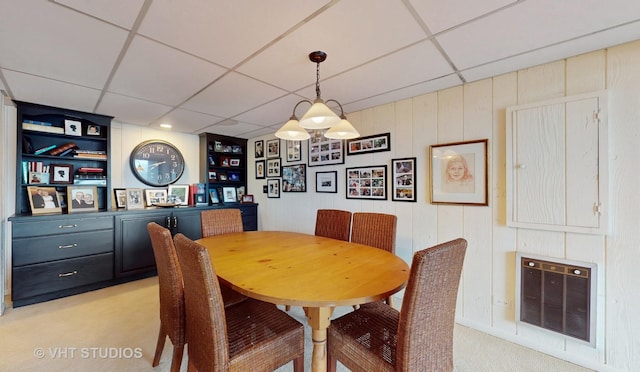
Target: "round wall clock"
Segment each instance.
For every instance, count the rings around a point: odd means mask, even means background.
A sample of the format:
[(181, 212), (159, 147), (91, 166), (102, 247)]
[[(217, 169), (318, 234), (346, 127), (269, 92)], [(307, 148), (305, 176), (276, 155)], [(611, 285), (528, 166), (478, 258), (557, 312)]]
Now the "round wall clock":
[(160, 140), (149, 140), (138, 144), (132, 151), (130, 157), (130, 166), (133, 173), (139, 180), (147, 185), (154, 186), (166, 186), (175, 182), (180, 178), (183, 173), (185, 166), (185, 161), (180, 151), (172, 144), (166, 141)]

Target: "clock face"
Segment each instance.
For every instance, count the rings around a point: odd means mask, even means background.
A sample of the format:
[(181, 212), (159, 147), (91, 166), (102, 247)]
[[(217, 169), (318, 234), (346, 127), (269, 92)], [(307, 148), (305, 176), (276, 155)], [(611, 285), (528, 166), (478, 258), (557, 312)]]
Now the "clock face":
[(130, 164), (133, 174), (142, 182), (151, 186), (165, 186), (175, 182), (180, 178), (183, 173), (185, 165), (184, 159), (181, 153), (175, 146), (168, 142), (160, 140), (149, 140), (141, 143), (134, 148), (130, 157)]

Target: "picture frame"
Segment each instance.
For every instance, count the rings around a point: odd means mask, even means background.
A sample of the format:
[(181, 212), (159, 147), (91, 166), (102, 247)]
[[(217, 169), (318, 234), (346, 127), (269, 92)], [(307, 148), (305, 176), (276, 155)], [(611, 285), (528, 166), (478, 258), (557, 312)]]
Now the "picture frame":
[(316, 192), (321, 193), (337, 193), (337, 171), (328, 171), (324, 172), (316, 172)]
[(230, 181), (234, 182), (238, 182), (241, 180), (241, 176), (240, 172), (231, 171), (227, 173), (228, 179)]
[(126, 202), (126, 210), (144, 209), (144, 201), (143, 197), (144, 197), (142, 189), (138, 188), (125, 188)]
[(215, 171), (208, 171), (208, 178), (210, 182), (213, 181), (217, 181), (218, 177), (217, 172)]
[(241, 203), (244, 204), (254, 203), (254, 196), (251, 194), (244, 194), (241, 199)]
[(290, 165), (282, 166), (282, 192), (306, 192), (306, 164), (298, 164), (294, 165)]
[(211, 204), (219, 204), (220, 202), (218, 191), (217, 189), (212, 189), (209, 191), (209, 195)]
[(73, 184), (74, 179), (73, 178), (73, 165), (69, 164), (50, 164), (50, 184)]
[(431, 145), (429, 149), (430, 169), (430, 200), (432, 204), (442, 204), (488, 206), (488, 139), (477, 140)]
[(257, 160), (255, 163), (255, 178), (258, 179), (265, 179), (265, 160)]
[(286, 156), (287, 162), (293, 162), (300, 161), (301, 159), (301, 141), (297, 141), (287, 140), (286, 143)]
[(220, 166), (225, 167), (229, 167), (231, 166), (230, 161), (231, 163), (231, 158), (228, 156), (220, 156), (219, 160), (220, 162)]
[(224, 187), (222, 188), (223, 192), (223, 202), (226, 203), (233, 202), (237, 202), (237, 191), (235, 187)]
[(49, 184), (50, 179), (50, 173), (48, 172), (39, 172), (29, 171), (28, 174), (28, 184)]
[(32, 214), (34, 215), (47, 214), (62, 214), (62, 209), (59, 197), (55, 187), (27, 186), (27, 193)]
[(231, 158), (230, 161), (230, 166), (233, 167), (239, 167), (241, 162), (242, 161), (238, 158)]
[(309, 167), (339, 164), (344, 164), (344, 140), (330, 139), (326, 138), (322, 135), (317, 136), (313, 136), (309, 139), (308, 146), (308, 163)]
[(266, 165), (267, 173), (266, 177), (280, 177), (281, 175), (281, 158), (274, 158), (272, 159), (267, 159), (267, 167)]
[(270, 198), (280, 198), (280, 181), (279, 177), (274, 179), (267, 179), (267, 197)]
[(272, 139), (266, 141), (267, 149), (267, 158), (272, 158), (274, 157), (279, 158), (280, 156), (280, 139)]
[(168, 190), (167, 203), (174, 203), (177, 205), (188, 205), (189, 199), (189, 185), (169, 185)]
[(417, 202), (416, 189), (417, 174), (416, 165), (416, 157), (410, 157), (408, 158), (399, 158), (391, 160), (392, 164), (391, 166), (392, 170), (392, 191), (391, 195), (393, 201)]
[(126, 208), (127, 202), (126, 204), (127, 198), (126, 188), (115, 188), (113, 189), (114, 193), (114, 197), (116, 208)]
[(368, 153), (372, 153), (386, 151), (391, 151), (390, 138), (390, 133), (388, 132), (386, 133), (362, 137), (354, 139), (347, 140), (347, 155), (356, 155)]
[(346, 199), (353, 199), (387, 200), (387, 165), (378, 165), (374, 166), (364, 166), (360, 167), (346, 168)]
[(96, 186), (79, 186), (67, 186), (68, 213), (93, 212), (98, 212), (98, 191)]
[(206, 193), (197, 193), (195, 194), (194, 195), (194, 200), (196, 205), (199, 206), (207, 205)]
[(168, 193), (166, 189), (144, 189), (145, 195), (146, 206), (153, 206), (159, 204), (163, 204), (167, 203)]
[(81, 136), (82, 134), (82, 125), (81, 121), (68, 119), (64, 119), (65, 129), (64, 134), (66, 135), (77, 136)]
[(264, 140), (257, 140), (254, 144), (254, 158), (259, 159), (264, 157)]
[(101, 127), (98, 125), (92, 124), (88, 124), (87, 126), (87, 130), (86, 134), (89, 136), (100, 136), (101, 134)]

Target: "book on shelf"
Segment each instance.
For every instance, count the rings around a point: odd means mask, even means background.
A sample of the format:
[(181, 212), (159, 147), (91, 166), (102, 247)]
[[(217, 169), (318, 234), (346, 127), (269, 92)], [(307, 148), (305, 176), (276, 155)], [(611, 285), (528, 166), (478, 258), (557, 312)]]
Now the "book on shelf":
[(94, 150), (82, 150), (76, 149), (74, 152), (74, 158), (93, 159), (107, 159), (106, 151)]
[(82, 167), (77, 170), (78, 173), (100, 173), (104, 171), (104, 169), (99, 167)]
[(58, 146), (54, 144), (52, 145), (46, 146), (35, 151), (34, 150), (34, 155), (40, 155), (52, 150), (53, 150)]
[(22, 125), (22, 129), (25, 130), (29, 130), (34, 131), (51, 133), (64, 134), (64, 128), (60, 127), (44, 125), (36, 124), (23, 121)]
[(55, 156), (59, 156), (66, 151), (69, 150), (77, 148), (77, 146), (74, 142), (70, 142), (53, 149), (50, 153), (50, 155)]
[(76, 148), (75, 153), (80, 154), (100, 154), (105, 155), (106, 153), (106, 151), (102, 150), (89, 150), (81, 149), (77, 149)]
[(102, 186), (106, 186), (107, 184), (107, 180), (105, 179), (74, 179), (74, 185), (89, 185)]
[(24, 119), (23, 122), (26, 123), (39, 125), (46, 126), (52, 126), (54, 125), (50, 122), (41, 121), (26, 119)]
[(105, 175), (101, 173), (83, 173), (81, 174), (76, 174), (74, 177), (74, 179), (105, 179), (107, 178), (106, 175)]

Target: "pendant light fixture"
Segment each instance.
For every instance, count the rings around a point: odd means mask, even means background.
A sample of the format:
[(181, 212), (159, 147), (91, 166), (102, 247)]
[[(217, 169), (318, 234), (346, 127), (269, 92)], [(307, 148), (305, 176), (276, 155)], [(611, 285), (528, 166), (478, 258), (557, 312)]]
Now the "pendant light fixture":
[[(320, 77), (319, 69), (320, 63), (326, 60), (327, 54), (321, 51), (316, 51), (309, 54), (310, 61), (316, 63), (317, 67), (316, 80), (316, 99), (312, 102), (309, 100), (300, 100), (294, 107), (292, 115), (287, 123), (286, 123), (274, 134), (279, 138), (289, 140), (305, 140), (311, 138), (306, 129), (315, 131), (329, 128), (324, 134), (325, 137), (333, 139), (352, 139), (360, 136), (357, 130), (348, 121), (341, 105), (337, 100), (330, 99), (325, 102), (334, 102), (340, 109), (340, 115), (338, 115), (326, 105), (324, 100), (321, 97), (319, 81)], [(300, 120), (296, 117), (295, 111), (301, 103), (307, 103), (311, 106)]]

